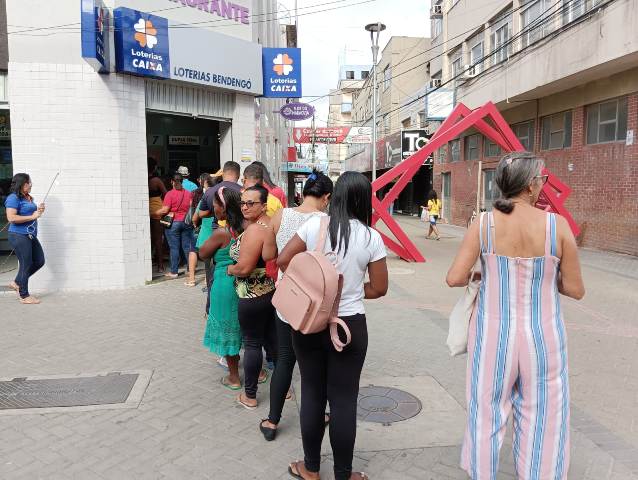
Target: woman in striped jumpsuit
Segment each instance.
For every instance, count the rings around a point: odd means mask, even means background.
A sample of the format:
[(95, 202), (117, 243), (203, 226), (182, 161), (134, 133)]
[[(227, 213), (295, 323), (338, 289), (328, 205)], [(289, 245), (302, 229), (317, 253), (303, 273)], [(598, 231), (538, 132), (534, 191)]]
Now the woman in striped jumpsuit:
[(575, 240), (564, 218), (534, 208), (546, 179), (543, 161), (529, 152), (516, 152), (503, 157), (497, 168), (495, 178), (502, 196), (494, 204), (494, 211), (481, 216), (469, 229), (458, 254), (447, 276), (449, 286), (467, 286), (470, 270), (480, 255), (481, 265), (481, 285), (470, 324), (468, 343), (467, 396), (468, 420), (460, 463), (473, 480), (497, 479), (500, 451), (509, 415), (513, 413), (513, 451), (517, 478), (529, 480), (560, 480), (566, 478), (569, 464), (569, 397), (566, 338), (558, 293), (577, 299), (583, 298), (584, 290)]

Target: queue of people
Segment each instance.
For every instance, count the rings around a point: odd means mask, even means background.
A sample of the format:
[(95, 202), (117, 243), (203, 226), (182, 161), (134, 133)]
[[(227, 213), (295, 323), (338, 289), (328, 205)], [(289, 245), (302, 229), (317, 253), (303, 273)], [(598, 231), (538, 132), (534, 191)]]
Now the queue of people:
[[(181, 259), (188, 263), (187, 285), (193, 283), (198, 256), (207, 263), (207, 320), (203, 334), (203, 346), (224, 360), (229, 372), (219, 380), (222, 386), (236, 393), (235, 402), (250, 411), (258, 408), (258, 385), (269, 380), (263, 353), (273, 361), (269, 415), (255, 426), (267, 442), (277, 439), (285, 400), (291, 397), (290, 388), (295, 363), (299, 364), (301, 379), (300, 420), (304, 459), (290, 463), (287, 470), (293, 478), (319, 480), (321, 443), (328, 427), (336, 480), (367, 480), (365, 473), (352, 471), (359, 383), (369, 345), (364, 299), (382, 298), (388, 290), (386, 251), (380, 234), (372, 228), (372, 186), (363, 174), (345, 171), (335, 183), (315, 170), (304, 183), (302, 204), (288, 209), (264, 166), (256, 162), (245, 168), (241, 186), (239, 164), (228, 161), (217, 175), (202, 175), (195, 189), (187, 190), (181, 173), (174, 174), (168, 192), (157, 177), (154, 163), (149, 159), (149, 187), (152, 241), (161, 265), (162, 250), (158, 224), (163, 229), (171, 251), (168, 278), (176, 278)], [(569, 394), (567, 346), (560, 294), (579, 300), (585, 293), (574, 235), (564, 217), (535, 208), (546, 179), (543, 160), (528, 152), (515, 152), (501, 158), (494, 175), (501, 197), (470, 226), (445, 280), (450, 287), (463, 287), (474, 281), (481, 283), (466, 323), (468, 416), (460, 463), (472, 479), (496, 479), (500, 451), (510, 413), (514, 421), (513, 453), (518, 478), (566, 478), (569, 465)], [(335, 311), (343, 330), (305, 333), (294, 328), (273, 305), (273, 296), (292, 261), (305, 251), (326, 255), (340, 275), (342, 284)], [(29, 278), (44, 265), (44, 252), (37, 238), (37, 222), (46, 209), (31, 198), (31, 180), (26, 173), (15, 174), (5, 205), (9, 222), (9, 240), (18, 257), (19, 271), (11, 286), (24, 304), (40, 303), (29, 292)], [(431, 232), (440, 237), (436, 224), (442, 205), (433, 191), (427, 204)], [(243, 376), (240, 371), (240, 355), (243, 355)], [(201, 227), (196, 241), (194, 227)]]

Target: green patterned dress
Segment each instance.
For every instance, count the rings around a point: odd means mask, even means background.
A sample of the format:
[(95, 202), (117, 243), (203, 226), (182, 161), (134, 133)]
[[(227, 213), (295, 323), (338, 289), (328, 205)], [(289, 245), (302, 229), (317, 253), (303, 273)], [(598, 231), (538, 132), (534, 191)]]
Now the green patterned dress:
[(214, 353), (221, 356), (233, 356), (239, 354), (242, 342), (240, 327), (238, 319), (238, 298), (234, 283), (234, 277), (227, 274), (227, 267), (235, 263), (229, 255), (229, 251), (236, 240), (231, 239), (230, 243), (225, 247), (218, 249), (214, 256), (215, 267), (214, 272), (214, 277), (210, 294), (210, 306), (208, 319), (203, 342), (204, 346)]

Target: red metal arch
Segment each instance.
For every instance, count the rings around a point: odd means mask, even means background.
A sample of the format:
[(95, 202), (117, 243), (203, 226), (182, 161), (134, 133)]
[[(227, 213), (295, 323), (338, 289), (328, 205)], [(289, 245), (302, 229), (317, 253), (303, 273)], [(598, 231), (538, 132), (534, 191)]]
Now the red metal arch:
[[(489, 102), (473, 111), (462, 104), (458, 104), (432, 137), (426, 146), (390, 170), (373, 182), (373, 226), (381, 219), (395, 237), (397, 241), (380, 232), (386, 246), (406, 261), (424, 262), (425, 260), (414, 244), (388, 212), (389, 207), (417, 172), (427, 157), (450, 140), (455, 138), (470, 128), (476, 129), (507, 152), (524, 150), (522, 145), (493, 103)], [(540, 203), (545, 206), (545, 210), (558, 213), (566, 218), (574, 234), (578, 235), (579, 229), (564, 205), (572, 190), (547, 170), (544, 171), (549, 177), (541, 195)], [(376, 196), (376, 192), (398, 178), (399, 179), (381, 201)]]

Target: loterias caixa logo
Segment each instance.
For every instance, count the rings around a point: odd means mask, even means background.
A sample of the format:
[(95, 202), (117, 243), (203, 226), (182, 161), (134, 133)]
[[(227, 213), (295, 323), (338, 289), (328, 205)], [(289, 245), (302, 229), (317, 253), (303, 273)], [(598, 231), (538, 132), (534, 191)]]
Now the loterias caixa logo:
[(264, 97), (295, 98), (301, 97), (301, 54), (299, 49), (293, 48), (263, 48), (263, 55), (264, 87)]
[(121, 7), (115, 10), (116, 52), (116, 60), (117, 70), (140, 75), (161, 78), (170, 78), (168, 21), (164, 18)]

